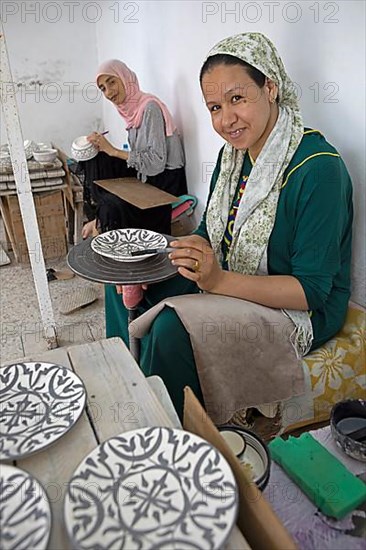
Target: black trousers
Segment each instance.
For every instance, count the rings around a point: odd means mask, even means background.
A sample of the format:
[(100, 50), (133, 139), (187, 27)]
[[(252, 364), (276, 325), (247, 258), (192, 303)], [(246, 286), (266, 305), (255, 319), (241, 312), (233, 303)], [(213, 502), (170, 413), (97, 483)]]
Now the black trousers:
[[(125, 177), (136, 177), (137, 173), (133, 168), (129, 168), (125, 160), (115, 158), (101, 152), (93, 159), (79, 163), (80, 169), (83, 175), (84, 183), (84, 202), (86, 213), (89, 219), (97, 218), (97, 224), (102, 232), (123, 228), (133, 228), (148, 229), (162, 233), (171, 234), (171, 205), (161, 206), (143, 210), (130, 204), (95, 184), (95, 180), (104, 179), (111, 179)], [(167, 170), (155, 176), (148, 177), (147, 183), (177, 196), (188, 193), (184, 167), (173, 170)]]

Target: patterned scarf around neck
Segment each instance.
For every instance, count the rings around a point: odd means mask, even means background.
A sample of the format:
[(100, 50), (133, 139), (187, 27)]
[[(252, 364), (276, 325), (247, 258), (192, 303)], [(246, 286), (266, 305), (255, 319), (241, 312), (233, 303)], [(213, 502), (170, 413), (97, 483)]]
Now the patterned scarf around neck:
[[(268, 274), (267, 265), (267, 254), (268, 242), (274, 225), (278, 201), (284, 173), (301, 141), (303, 133), (303, 122), (296, 96), (294, 85), (287, 74), (281, 59), (271, 41), (260, 33), (244, 33), (222, 40), (209, 53), (207, 58), (219, 54), (227, 54), (238, 58), (253, 66), (278, 85), (279, 115), (275, 125), (257, 159), (246, 184), (245, 197), (241, 200), (234, 224), (232, 241), (228, 255), (228, 265), (230, 270), (238, 273), (263, 275)], [(227, 222), (229, 212), (237, 187), (246, 151), (236, 149), (227, 142), (223, 151), (219, 175), (208, 206), (206, 219), (208, 232), (213, 249), (220, 263), (222, 259), (221, 245)], [(290, 337), (299, 358), (309, 351), (313, 338), (313, 333), (309, 315), (307, 311), (282, 310), (293, 321), (296, 328)]]

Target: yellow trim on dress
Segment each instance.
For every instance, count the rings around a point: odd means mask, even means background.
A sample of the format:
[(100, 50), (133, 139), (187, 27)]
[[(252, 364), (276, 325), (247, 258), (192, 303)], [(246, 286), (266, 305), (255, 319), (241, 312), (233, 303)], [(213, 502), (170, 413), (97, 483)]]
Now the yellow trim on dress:
[(309, 160), (318, 156), (326, 155), (330, 156), (339, 157), (341, 156), (338, 154), (327, 152), (321, 152), (312, 155), (306, 158), (300, 163), (297, 165), (290, 171), (281, 187), (283, 189), (286, 185), (288, 182), (289, 177), (293, 174), (293, 172), (303, 165)]
[(255, 165), (255, 161), (250, 154), (249, 149), (247, 150), (249, 159), (253, 167)]
[(321, 131), (315, 129), (311, 129), (306, 131), (305, 132), (304, 130), (303, 135), (305, 135), (315, 132), (320, 134), (323, 135), (321, 132)]

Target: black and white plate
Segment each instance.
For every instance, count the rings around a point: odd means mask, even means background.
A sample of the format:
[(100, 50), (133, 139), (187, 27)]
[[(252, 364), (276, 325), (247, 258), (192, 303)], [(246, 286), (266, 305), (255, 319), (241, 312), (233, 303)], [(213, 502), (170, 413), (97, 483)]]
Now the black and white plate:
[(91, 247), (93, 251), (103, 256), (119, 261), (126, 261), (130, 262), (143, 260), (155, 254), (146, 254), (139, 256), (131, 256), (131, 252), (138, 252), (139, 250), (158, 249), (162, 249), (166, 248), (168, 243), (166, 238), (161, 234), (150, 230), (127, 228), (123, 229), (112, 230), (97, 236), (91, 242)]
[(1, 517), (0, 546), (2, 550), (27, 550), (31, 549), (46, 550), (51, 527), (51, 512), (47, 495), (40, 483), (28, 473), (13, 466), (2, 464), (0, 468), (0, 499)]
[(69, 484), (64, 503), (65, 525), (74, 549), (99, 548), (115, 548), (132, 550), (143, 549), (219, 549), (226, 541), (236, 520), (238, 504), (237, 486), (232, 472), (224, 457), (211, 445), (200, 437), (182, 430), (158, 427), (133, 430), (109, 439), (91, 452), (77, 468)]
[(79, 418), (84, 408), (86, 400), (86, 393), (84, 385), (80, 378), (68, 368), (54, 364), (37, 362), (11, 364), (0, 369), (0, 460), (12, 460), (25, 457), (47, 447), (69, 431)]

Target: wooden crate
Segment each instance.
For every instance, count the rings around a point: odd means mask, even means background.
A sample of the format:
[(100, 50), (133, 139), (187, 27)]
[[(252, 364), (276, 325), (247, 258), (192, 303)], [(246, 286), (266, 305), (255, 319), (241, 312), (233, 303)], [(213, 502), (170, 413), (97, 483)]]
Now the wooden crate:
[[(39, 228), (43, 253), (45, 259), (56, 259), (65, 257), (67, 252), (66, 223), (63, 195), (61, 190), (33, 194), (36, 212)], [(21, 214), (17, 195), (1, 196), (1, 211), (8, 238), (10, 242), (17, 262), (29, 262), (29, 256)], [(39, 256), (39, 246), (33, 253)]]

